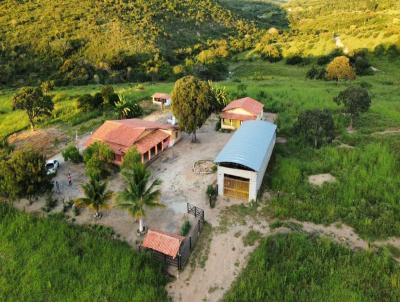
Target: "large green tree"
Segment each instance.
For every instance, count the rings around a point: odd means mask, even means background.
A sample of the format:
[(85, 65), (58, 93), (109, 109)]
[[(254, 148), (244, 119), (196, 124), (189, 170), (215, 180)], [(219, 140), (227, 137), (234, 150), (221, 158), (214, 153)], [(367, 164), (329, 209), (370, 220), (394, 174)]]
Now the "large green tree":
[(332, 114), (329, 110), (324, 110), (317, 109), (313, 110), (308, 110), (303, 112), (299, 115), (296, 124), (295, 122), (294, 130), (297, 135), (306, 141), (310, 143), (316, 148), (320, 147), (323, 143), (330, 143), (334, 138), (334, 123), (333, 119)]
[(26, 111), (32, 130), (34, 129), (35, 123), (37, 119), (42, 116), (50, 116), (53, 109), (54, 109), (54, 105), (50, 96), (44, 94), (41, 88), (23, 87), (16, 94), (13, 99), (13, 109), (21, 109)]
[(172, 109), (173, 113), (178, 120), (180, 128), (190, 134), (193, 134), (192, 141), (193, 142), (197, 141), (196, 134), (196, 130), (202, 126), (211, 113), (213, 100), (214, 95), (210, 86), (207, 82), (201, 80), (193, 76), (186, 76), (176, 81), (172, 94)]
[(32, 150), (20, 150), (14, 152), (8, 160), (2, 160), (0, 163), (0, 195), (6, 198), (11, 199), (18, 197), (26, 197), (31, 202), (34, 196), (45, 192), (51, 189), (51, 184), (50, 179), (45, 168), (46, 161), (44, 155)]
[(355, 86), (351, 86), (344, 90), (345, 91), (340, 92), (338, 96), (333, 99), (338, 105), (343, 104), (345, 112), (350, 115), (350, 122), (349, 129), (353, 129), (353, 123), (355, 118), (357, 118), (360, 114), (368, 111), (371, 105), (371, 97), (367, 89), (360, 87)]
[(96, 142), (92, 144), (84, 151), (83, 156), (87, 176), (98, 179), (102, 179), (107, 177), (111, 172), (111, 165), (114, 159), (114, 154), (112, 150), (111, 150), (109, 146), (101, 142)]
[(117, 195), (117, 207), (127, 210), (134, 218), (139, 220), (139, 231), (142, 232), (144, 231), (143, 219), (145, 215), (145, 208), (148, 207), (152, 208), (157, 207), (161, 207), (164, 205), (159, 202), (160, 191), (157, 187), (162, 183), (158, 178), (150, 182), (151, 175), (150, 171), (142, 163), (138, 163), (129, 169), (124, 169), (123, 176), (126, 183), (126, 188)]
[(76, 206), (84, 206), (92, 208), (95, 210), (95, 218), (101, 218), (100, 209), (103, 208), (107, 208), (108, 204), (112, 197), (113, 192), (107, 190), (107, 183), (94, 178), (90, 178), (89, 182), (81, 186), (84, 192), (85, 196), (76, 200)]

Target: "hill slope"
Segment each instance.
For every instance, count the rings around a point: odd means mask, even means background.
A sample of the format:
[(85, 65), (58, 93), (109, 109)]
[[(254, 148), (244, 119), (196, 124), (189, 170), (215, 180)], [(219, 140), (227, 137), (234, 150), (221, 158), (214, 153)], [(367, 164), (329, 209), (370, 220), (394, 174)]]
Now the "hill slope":
[[(336, 43), (349, 51), (361, 48), (367, 48), (372, 50), (379, 45), (390, 45), (397, 44), (400, 48), (400, 2), (396, 0), (292, 0), (284, 6), (288, 12), (288, 16), (290, 23), (291, 32), (285, 46), (288, 52), (302, 52), (306, 54), (317, 55), (325, 54), (331, 51), (336, 47)], [(341, 38), (338, 42), (335, 41), (334, 36)]]
[(14, 76), (30, 74), (34, 79), (36, 73), (45, 75), (55, 71), (68, 59), (85, 59), (91, 64), (104, 69), (116, 69), (122, 54), (127, 56), (142, 55), (130, 59), (137, 63), (148, 62), (154, 65), (163, 65), (163, 61), (167, 59), (170, 64), (180, 60), (175, 51), (214, 39), (227, 38), (228, 36), (243, 37), (254, 32), (256, 26), (242, 20), (229, 10), (212, 0), (144, 0), (130, 1), (108, 0), (93, 1), (87, 0), (77, 1), (67, 0), (20, 1), (7, 0), (0, 2), (0, 36), (1, 46), (0, 57), (3, 67), (2, 82), (7, 82)]

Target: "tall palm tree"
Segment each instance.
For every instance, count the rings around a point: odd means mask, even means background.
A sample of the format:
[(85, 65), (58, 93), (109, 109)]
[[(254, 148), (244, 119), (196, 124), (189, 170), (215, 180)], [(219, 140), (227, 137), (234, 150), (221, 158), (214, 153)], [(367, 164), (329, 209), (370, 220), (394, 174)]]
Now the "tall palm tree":
[(145, 207), (155, 208), (165, 206), (159, 202), (160, 190), (155, 188), (161, 184), (159, 178), (150, 183), (151, 172), (141, 163), (137, 163), (130, 169), (123, 169), (122, 174), (126, 182), (126, 188), (118, 194), (117, 199), (116, 206), (123, 209), (126, 209), (134, 218), (139, 220), (139, 232), (144, 232), (143, 220), (145, 213)]
[(81, 198), (76, 201), (76, 206), (86, 206), (92, 208), (96, 211), (95, 215), (96, 219), (101, 217), (99, 210), (102, 208), (108, 208), (108, 202), (112, 199), (113, 192), (107, 190), (107, 183), (95, 178), (90, 178), (89, 182), (81, 186), (84, 192), (85, 197)]

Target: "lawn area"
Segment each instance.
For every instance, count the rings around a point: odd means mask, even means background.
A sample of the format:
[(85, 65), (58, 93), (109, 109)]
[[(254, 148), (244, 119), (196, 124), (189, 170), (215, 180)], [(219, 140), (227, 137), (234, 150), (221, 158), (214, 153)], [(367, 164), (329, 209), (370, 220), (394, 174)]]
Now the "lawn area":
[(332, 301), (358, 301), (362, 302), (373, 301), (400, 301), (400, 268), (385, 249), (377, 252), (367, 251), (352, 251), (327, 239), (305, 234), (293, 233), (290, 234), (278, 234), (263, 240), (261, 244), (251, 256), (248, 264), (225, 296), (223, 301), (298, 301)]
[(7, 301), (146, 301), (168, 301), (167, 294), (164, 288), (167, 281), (160, 265), (146, 255), (135, 252), (126, 243), (109, 238), (104, 234), (81, 227), (68, 225), (62, 218), (51, 217), (47, 218), (38, 218), (20, 212), (0, 203), (0, 301)]
[[(95, 94), (101, 90), (102, 85), (89, 85), (83, 86), (60, 87), (51, 92), (55, 106), (52, 116), (50, 119), (38, 123), (38, 127), (45, 127), (51, 125), (59, 125), (69, 134), (74, 135), (76, 130), (81, 134), (91, 131), (100, 125), (104, 120), (109, 119), (116, 118), (114, 112), (107, 110), (103, 112), (99, 111), (83, 112), (77, 108), (77, 99), (80, 95), (87, 94)], [(21, 110), (12, 111), (12, 98), (16, 91), (13, 89), (0, 90), (0, 138), (5, 137), (15, 132), (28, 128), (29, 124), (26, 114)], [(124, 96), (127, 99), (139, 100), (144, 99), (149, 99), (152, 94), (157, 91), (164, 92), (171, 92), (174, 83), (159, 83), (155, 84), (149, 83), (139, 85), (133, 84), (123, 84), (113, 85), (117, 93)]]

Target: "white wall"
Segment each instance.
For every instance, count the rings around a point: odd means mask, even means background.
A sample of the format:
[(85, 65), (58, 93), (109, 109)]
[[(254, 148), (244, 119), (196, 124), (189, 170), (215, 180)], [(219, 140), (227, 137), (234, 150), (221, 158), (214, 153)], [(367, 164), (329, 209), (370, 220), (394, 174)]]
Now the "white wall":
[(264, 157), (262, 166), (259, 172), (248, 171), (246, 170), (236, 169), (218, 166), (217, 176), (218, 188), (218, 194), (223, 197), (224, 191), (224, 175), (226, 174), (244, 178), (249, 179), (250, 186), (249, 187), (249, 201), (257, 199), (257, 195), (260, 188), (262, 184), (264, 176), (270, 160), (275, 145), (276, 139), (276, 133), (275, 133), (272, 141)]
[(229, 168), (220, 166), (218, 166), (217, 176), (218, 190), (218, 194), (223, 197), (224, 191), (224, 175), (226, 174), (235, 176), (247, 179), (249, 179), (249, 201), (252, 200), (256, 200), (257, 194), (257, 181), (258, 175), (256, 172), (238, 169)]

